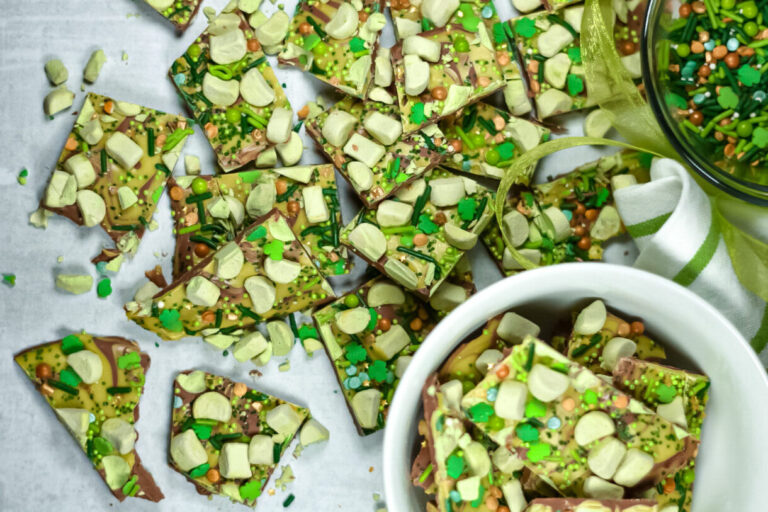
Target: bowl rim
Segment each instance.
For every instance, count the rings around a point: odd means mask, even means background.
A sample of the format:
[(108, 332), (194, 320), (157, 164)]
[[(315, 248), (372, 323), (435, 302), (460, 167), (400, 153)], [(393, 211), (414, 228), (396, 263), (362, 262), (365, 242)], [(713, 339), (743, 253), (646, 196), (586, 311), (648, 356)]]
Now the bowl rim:
[[(661, 100), (662, 95), (657, 86), (651, 66), (651, 61), (653, 54), (651, 46), (653, 42), (651, 37), (654, 26), (655, 15), (664, 0), (649, 0), (641, 33), (641, 65), (642, 81), (646, 91), (647, 101), (657, 121), (672, 147), (686, 162), (693, 170), (709, 183), (732, 196), (750, 203), (768, 207), (768, 187), (729, 176), (719, 169), (707, 168), (707, 163), (694, 151), (681, 142), (679, 135), (671, 125), (665, 113), (666, 109)], [(734, 183), (760, 195), (754, 195), (736, 187)]]
[[(412, 485), (406, 468), (410, 467), (411, 450), (403, 444), (403, 440), (409, 439), (409, 433), (405, 429), (409, 419), (418, 410), (422, 387), (428, 375), (436, 369), (445, 357), (433, 361), (435, 353), (439, 353), (443, 346), (446, 358), (464, 338), (468, 334), (477, 327), (478, 315), (472, 311), (482, 311), (483, 318), (492, 316), (511, 307), (516, 300), (499, 300), (509, 289), (536, 290), (536, 281), (544, 277), (563, 282), (573, 275), (573, 271), (590, 274), (600, 273), (606, 281), (614, 282), (642, 280), (668, 299), (700, 310), (702, 315), (707, 315), (710, 325), (717, 324), (730, 333), (735, 344), (729, 345), (730, 350), (744, 352), (762, 381), (764, 392), (768, 393), (768, 375), (754, 350), (734, 325), (712, 305), (690, 290), (662, 276), (628, 266), (605, 263), (577, 262), (537, 268), (497, 281), (471, 297), (446, 316), (430, 333), (415, 354), (400, 382), (392, 400), (384, 434), (383, 453), (383, 472), (385, 496), (389, 510), (404, 512), (409, 508), (409, 492), (403, 492), (404, 488), (410, 490)], [(521, 292), (530, 296), (527, 300), (521, 301), (522, 295), (512, 295), (521, 305), (535, 298), (535, 292)], [(584, 297), (595, 296), (593, 291), (585, 290)]]

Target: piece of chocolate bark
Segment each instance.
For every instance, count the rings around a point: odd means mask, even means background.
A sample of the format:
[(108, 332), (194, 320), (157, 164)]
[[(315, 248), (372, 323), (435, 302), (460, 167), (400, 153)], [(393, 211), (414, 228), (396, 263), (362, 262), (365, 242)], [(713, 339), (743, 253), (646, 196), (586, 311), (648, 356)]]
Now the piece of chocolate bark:
[(240, 503), (254, 507), (282, 456), (309, 416), (307, 409), (271, 396), (224, 377), (197, 370), (189, 370), (178, 374), (175, 380), (169, 454), (169, 465), (193, 483), (202, 495), (218, 494)]
[(518, 156), (549, 139), (550, 130), (522, 118), (511, 116), (506, 112), (482, 101), (463, 108), (455, 115), (441, 121), (438, 125), (448, 139), (449, 155), (442, 164), (445, 167), (476, 175), (499, 180), (503, 177), (505, 172)]
[(645, 361), (663, 361), (666, 357), (665, 350), (638, 328), (633, 329), (632, 324), (617, 316), (606, 311), (605, 304), (600, 300), (596, 300), (578, 313), (572, 331), (567, 343), (567, 358), (586, 367), (596, 374), (611, 375), (621, 358), (635, 355)]
[(77, 224), (86, 227), (101, 226), (115, 244), (115, 248), (105, 248), (93, 262), (109, 261), (123, 254), (134, 254), (141, 238), (150, 222), (170, 175), (188, 135), (194, 132), (186, 118), (89, 93), (84, 102), (50, 179), (40, 204), (41, 208), (65, 216)]
[(543, 342), (529, 336), (490, 371), (481, 383), (465, 395), (461, 403), (469, 418), (493, 440), (508, 447), (535, 473), (566, 496), (618, 499), (635, 496), (656, 485), (688, 464), (697, 452), (699, 441), (681, 428), (658, 415), (638, 401), (627, 396), (585, 368), (571, 361)]
[(184, 32), (192, 22), (202, 3), (202, 0), (145, 0), (149, 5), (175, 26), (178, 32)]
[(286, 39), (285, 47), (278, 56), (280, 64), (296, 67), (308, 72), (322, 81), (353, 97), (365, 99), (373, 76), (373, 58), (377, 51), (380, 33), (386, 24), (383, 0), (365, 0), (358, 2), (349, 2), (341, 0), (330, 0), (326, 2), (318, 2), (311, 0), (299, 0)]
[(584, 165), (547, 183), (513, 189), (506, 202), (501, 227), (495, 222), (483, 233), (483, 241), (502, 272), (512, 275), (525, 269), (504, 243), (502, 235), (503, 230), (521, 258), (541, 266), (574, 261), (598, 261), (602, 259), (604, 243), (625, 232), (612, 195), (616, 189), (648, 181), (651, 155), (630, 151), (623, 151)]
[(505, 447), (497, 445), (482, 435), (469, 429), (460, 406), (463, 385), (456, 379), (440, 385), (435, 374), (427, 380), (422, 391), (422, 396), (426, 424), (426, 444), (431, 454), (436, 492), (437, 509), (442, 512), (492, 511), (491, 505), (504, 506), (511, 510), (521, 510), (527, 505), (520, 478), (523, 467), (523, 462)]
[(234, 239), (244, 226), (250, 225), (255, 219), (276, 208), (284, 215), (295, 236), (304, 246), (321, 273), (326, 276), (344, 274), (350, 270), (351, 260), (346, 247), (341, 245), (339, 235), (342, 222), (334, 169), (331, 164), (236, 172), (215, 176), (190, 176), (171, 178), (169, 190), (177, 240), (173, 266), (174, 278), (189, 270), (212, 252)]
[(408, 134), (434, 123), (479, 100), (505, 87), (509, 68), (517, 69), (514, 59), (506, 61), (506, 67), (497, 62), (495, 46), (485, 25), (480, 23), (487, 37), (483, 38), (455, 24), (409, 37), (391, 48), (391, 56), (398, 99), (404, 134)]
[(465, 300), (475, 291), (470, 271), (459, 275), (453, 274), (433, 296), (430, 304), (423, 304), (408, 293), (404, 288), (381, 276), (375, 278), (314, 313), (313, 317), (320, 337), (332, 362), (359, 432), (364, 436), (384, 427), (390, 402), (399, 381), (417, 349), (442, 315)]
[(405, 135), (397, 107), (360, 101), (350, 97), (346, 97), (329, 109), (305, 124), (307, 132), (315, 141), (318, 147), (338, 169), (367, 207), (371, 208), (437, 166), (444, 160), (447, 149), (446, 140), (439, 128), (434, 125), (425, 128), (418, 133)]
[(126, 305), (127, 317), (146, 329), (153, 331), (163, 339), (174, 340), (189, 335), (205, 334), (208, 329), (216, 329), (223, 334), (229, 334), (277, 316), (283, 316), (334, 299), (333, 290), (313, 264), (303, 245), (297, 240), (285, 216), (275, 209), (258, 219), (235, 238), (205, 258), (162, 290), (151, 290), (137, 300)]
[(467, 31), (477, 34), (481, 24), (487, 25), (500, 21), (494, 3), (490, 0), (471, 0), (464, 2), (453, 0), (426, 0), (418, 2), (412, 2), (408, 0), (389, 0), (389, 6), (394, 26), (395, 34), (398, 40), (403, 40), (413, 35), (418, 35), (424, 32), (449, 25), (459, 25)]
[(477, 238), (490, 221), (492, 213), (489, 205), (494, 193), (470, 177), (459, 176), (450, 171), (437, 168), (397, 192), (394, 198), (380, 202), (375, 210), (363, 210), (342, 230), (341, 241), (385, 275), (425, 299), (429, 298), (465, 253), (476, 244)]
[(293, 116), (290, 105), (281, 86), (269, 64), (253, 29), (246, 19), (247, 14), (236, 7), (220, 14), (170, 68), (169, 75), (189, 110), (203, 129), (217, 157), (219, 164), (225, 172), (239, 168), (251, 162), (260, 167), (275, 167), (276, 148), (289, 144), (299, 136), (293, 132)]
[[(613, 371), (613, 380), (616, 387), (651, 408), (655, 408), (658, 414), (688, 431), (698, 439), (701, 435), (701, 429), (705, 416), (705, 409), (708, 399), (709, 379), (704, 375), (630, 357), (626, 357), (619, 360)], [(665, 506), (672, 505), (679, 507), (680, 512), (691, 510), (695, 475), (695, 467), (693, 459), (687, 467), (672, 475), (649, 492), (647, 497), (655, 499), (663, 511)]]
[(652, 501), (635, 499), (628, 500), (606, 499), (599, 500), (578, 498), (547, 498), (532, 500), (525, 512), (659, 512), (657, 504)]
[(134, 446), (138, 436), (135, 425), (139, 418), (139, 401), (144, 389), (145, 374), (150, 364), (150, 356), (140, 351), (138, 343), (119, 337), (99, 337), (84, 333), (70, 335), (62, 339), (32, 347), (15, 355), (14, 359), (36, 387), (62, 423), (87, 455), (93, 466), (118, 500), (122, 501), (127, 497), (135, 497), (157, 502), (164, 497), (151, 475), (142, 465)]
[(592, 106), (587, 94), (585, 74), (581, 58), (580, 35), (584, 5), (563, 8), (555, 12), (540, 12), (515, 18), (508, 22), (514, 32), (527, 75), (530, 94), (535, 100), (537, 118), (541, 120), (560, 114), (583, 109)]

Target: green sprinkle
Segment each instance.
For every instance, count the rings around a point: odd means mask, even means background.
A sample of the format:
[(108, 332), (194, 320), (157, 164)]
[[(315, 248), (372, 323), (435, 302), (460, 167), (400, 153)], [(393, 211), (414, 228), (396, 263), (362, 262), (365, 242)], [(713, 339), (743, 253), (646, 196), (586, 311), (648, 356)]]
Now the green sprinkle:
[(112, 294), (111, 280), (108, 278), (104, 278), (100, 280), (97, 286), (97, 294), (99, 298), (105, 298)]
[(204, 463), (190, 470), (189, 475), (192, 478), (197, 478), (202, 476), (206, 474), (210, 467), (209, 463)]
[(159, 314), (159, 319), (162, 326), (169, 331), (174, 332), (179, 332), (183, 331), (183, 325), (180, 319), (180, 312), (175, 309), (165, 309)]
[(246, 236), (246, 241), (254, 241), (263, 238), (267, 235), (267, 230), (264, 225), (259, 226)]
[(75, 334), (64, 337), (62, 340), (62, 352), (67, 355), (80, 351), (84, 349), (84, 345), (81, 341)]
[(123, 369), (127, 369), (137, 367), (140, 365), (141, 360), (141, 356), (139, 352), (130, 352), (119, 357), (117, 362), (118, 368)]
[(527, 455), (528, 460), (534, 463), (539, 462), (544, 459), (551, 455), (551, 445), (541, 442), (537, 442), (539, 443), (532, 444), (528, 450)]
[(447, 474), (450, 478), (457, 479), (460, 477), (464, 470), (465, 466), (465, 462), (463, 457), (454, 454), (450, 455), (446, 462), (446, 470)]
[(259, 480), (252, 480), (239, 487), (239, 492), (241, 499), (250, 501), (257, 499), (261, 495), (262, 489), (262, 482)]
[(469, 409), (469, 414), (473, 421), (483, 423), (487, 422), (494, 413), (494, 408), (486, 402), (481, 402), (476, 404)]
[(535, 23), (533, 19), (527, 17), (523, 17), (515, 22), (514, 27), (516, 33), (521, 36), (525, 38), (529, 38), (536, 34), (537, 30)]

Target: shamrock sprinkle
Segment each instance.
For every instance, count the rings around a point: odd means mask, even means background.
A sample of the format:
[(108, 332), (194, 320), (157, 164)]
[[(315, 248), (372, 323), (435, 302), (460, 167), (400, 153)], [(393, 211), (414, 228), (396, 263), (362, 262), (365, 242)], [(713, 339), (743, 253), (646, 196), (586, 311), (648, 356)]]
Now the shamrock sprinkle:
[(370, 378), (377, 382), (384, 382), (387, 377), (387, 367), (385, 362), (381, 360), (377, 360), (369, 366), (368, 370), (368, 374)]
[(273, 239), (267, 243), (264, 247), (264, 253), (269, 256), (271, 260), (279, 261), (283, 259), (284, 243), (283, 241), (277, 239)]
[(345, 356), (348, 361), (354, 364), (365, 361), (367, 357), (367, 353), (365, 349), (360, 344), (356, 342), (352, 342), (346, 346), (345, 351), (346, 352)]
[(530, 18), (520, 18), (515, 24), (515, 31), (521, 36), (525, 38), (529, 38), (536, 34), (537, 29), (535, 25), (535, 21)]
[(425, 234), (432, 234), (438, 232), (438, 226), (430, 219), (429, 215), (423, 214), (419, 217), (418, 229)]
[(741, 66), (738, 70), (737, 74), (739, 79), (744, 85), (748, 87), (753, 85), (759, 82), (761, 77), (761, 73), (756, 69), (746, 64)]
[(163, 327), (168, 330), (172, 332), (179, 332), (183, 330), (183, 326), (180, 320), (180, 311), (173, 309), (166, 309), (159, 313), (159, 319)]
[[(739, 97), (730, 87), (726, 86), (721, 88), (717, 100), (718, 104), (723, 108), (729, 109), (730, 108), (734, 108), (738, 105), (739, 101)], [(687, 106), (683, 106), (685, 107), (680, 108), (687, 108)]]

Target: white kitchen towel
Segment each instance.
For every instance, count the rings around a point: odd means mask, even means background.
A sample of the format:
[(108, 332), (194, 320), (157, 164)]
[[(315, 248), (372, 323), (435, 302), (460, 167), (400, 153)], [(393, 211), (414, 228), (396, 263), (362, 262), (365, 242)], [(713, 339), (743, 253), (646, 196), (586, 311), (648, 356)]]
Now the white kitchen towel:
[(712, 211), (712, 205), (708, 197), (680, 163), (670, 159), (654, 159), (651, 168), (651, 181), (615, 190), (616, 204), (624, 224), (640, 250), (634, 266), (669, 278), (698, 294), (717, 308), (736, 326), (759, 354), (764, 365), (768, 366), (768, 311), (765, 301), (741, 285), (735, 273), (719, 228)]

